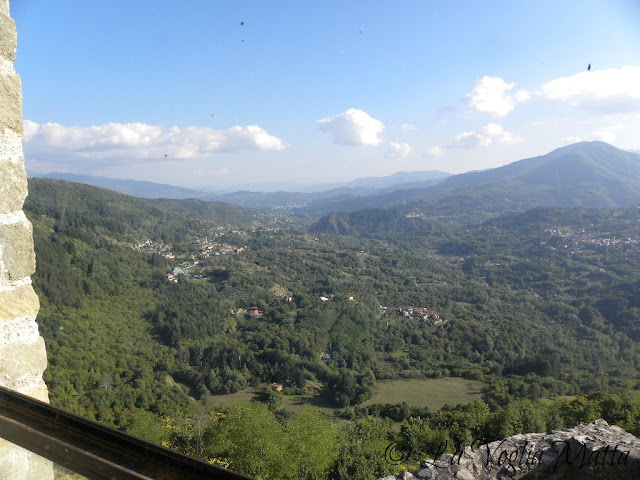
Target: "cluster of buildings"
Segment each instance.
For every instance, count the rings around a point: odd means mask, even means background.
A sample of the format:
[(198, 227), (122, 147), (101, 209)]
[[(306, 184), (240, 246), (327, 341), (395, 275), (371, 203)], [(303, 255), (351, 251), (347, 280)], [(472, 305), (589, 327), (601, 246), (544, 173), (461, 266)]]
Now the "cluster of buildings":
[[(168, 281), (178, 283), (178, 275), (187, 275), (195, 279), (203, 278), (206, 274), (206, 269), (200, 266), (201, 261), (212, 256), (224, 255), (228, 253), (239, 253), (245, 250), (247, 246), (236, 246), (223, 242), (217, 242), (206, 237), (202, 238), (196, 237), (192, 242), (192, 246), (196, 252), (189, 255), (189, 259), (182, 262), (175, 268), (172, 273), (168, 273), (164, 276)], [(164, 255), (170, 258), (175, 258), (175, 255)], [(157, 245), (150, 241), (149, 245)], [(155, 250), (147, 250), (152, 252)]]
[[(431, 319), (435, 323), (440, 323), (442, 320), (440, 316), (436, 313), (424, 307), (403, 306), (395, 309), (395, 313), (400, 316), (407, 318), (412, 318), (426, 321)], [(387, 307), (383, 307), (379, 307), (386, 312)]]
[(632, 246), (638, 246), (639, 240), (637, 236), (633, 238), (629, 237), (617, 238), (615, 236), (612, 238), (598, 238), (590, 234), (581, 234), (575, 236), (573, 240), (582, 246), (592, 245), (596, 246), (613, 247), (615, 248), (627, 245)]
[(640, 236), (636, 235), (632, 237), (606, 237), (592, 233), (588, 233), (583, 230), (573, 234), (564, 233), (557, 229), (548, 229), (544, 231), (554, 237), (560, 237), (567, 240), (567, 244), (562, 245), (563, 248), (593, 249), (595, 247), (613, 248), (628, 247), (632, 247), (632, 251), (638, 251), (640, 246)]
[(169, 281), (174, 283), (178, 283), (178, 275), (171, 273), (167, 273), (165, 276), (165, 278)]
[(155, 242), (150, 239), (145, 239), (140, 242), (132, 244), (132, 248), (135, 250), (144, 252), (149, 253), (154, 253), (162, 255), (168, 258), (175, 258), (171, 251), (174, 245), (170, 244), (166, 244), (161, 242)]
[(258, 307), (253, 306), (245, 308), (232, 308), (228, 310), (231, 315), (241, 315), (250, 318), (261, 318), (264, 312), (260, 311)]
[[(335, 295), (331, 294), (327, 296), (321, 296), (319, 297), (322, 302), (324, 302), (332, 300), (335, 298)], [(354, 296), (352, 295), (348, 295), (347, 298), (350, 301), (354, 302), (356, 301)]]
[(213, 256), (223, 255), (229, 253), (241, 253), (246, 247), (241, 246), (241, 247), (231, 245), (227, 243), (223, 242), (222, 243), (211, 240), (207, 237), (202, 238), (197, 238), (192, 242), (192, 246), (197, 250), (200, 259), (204, 259)]

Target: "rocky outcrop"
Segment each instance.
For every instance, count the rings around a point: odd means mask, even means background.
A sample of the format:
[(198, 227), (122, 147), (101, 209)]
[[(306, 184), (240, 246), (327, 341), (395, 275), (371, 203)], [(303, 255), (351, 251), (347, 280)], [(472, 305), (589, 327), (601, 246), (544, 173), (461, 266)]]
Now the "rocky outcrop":
[[(39, 308), (38, 298), (32, 288), (30, 276), (35, 270), (35, 258), (31, 225), (21, 209), (28, 191), (21, 141), (23, 130), (21, 81), (13, 66), (16, 55), (17, 35), (14, 21), (9, 14), (9, 0), (0, 0), (0, 385), (44, 401), (48, 401), (48, 392), (42, 376), (47, 364), (44, 340), (39, 334), (36, 319)], [(51, 464), (31, 453), (0, 439), (0, 479), (43, 479), (52, 478)]]
[(419, 479), (446, 480), (533, 479), (537, 480), (584, 479), (610, 479), (631, 480), (640, 478), (640, 440), (616, 426), (609, 426), (605, 420), (597, 420), (591, 423), (549, 433), (516, 435), (502, 440), (483, 445), (475, 444), (453, 454), (442, 454), (431, 460), (422, 461), (421, 469), (412, 473), (406, 471), (402, 475), (387, 477), (382, 480), (415, 480)]

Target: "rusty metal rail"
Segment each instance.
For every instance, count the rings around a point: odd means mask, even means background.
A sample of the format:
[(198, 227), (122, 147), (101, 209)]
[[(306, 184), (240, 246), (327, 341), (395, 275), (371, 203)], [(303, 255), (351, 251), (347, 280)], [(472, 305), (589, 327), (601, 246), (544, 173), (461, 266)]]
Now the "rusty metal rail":
[(239, 480), (252, 480), (250, 477), (217, 467), (98, 423), (0, 386), (0, 437), (35, 453), (90, 479), (109, 480), (198, 480), (202, 479)]

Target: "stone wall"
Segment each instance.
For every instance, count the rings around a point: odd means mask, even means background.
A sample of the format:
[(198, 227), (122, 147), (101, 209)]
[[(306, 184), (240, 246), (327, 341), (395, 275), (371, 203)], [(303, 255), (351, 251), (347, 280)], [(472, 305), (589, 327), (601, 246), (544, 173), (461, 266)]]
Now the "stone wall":
[[(32, 287), (30, 275), (35, 272), (35, 257), (31, 224), (23, 213), (22, 208), (27, 192), (27, 182), (21, 141), (23, 130), (21, 81), (13, 66), (16, 56), (17, 36), (15, 23), (10, 16), (8, 0), (0, 0), (0, 385), (48, 402), (48, 392), (42, 376), (47, 364), (44, 340), (39, 334), (36, 319), (39, 308), (39, 300)], [(52, 478), (51, 465), (33, 454), (0, 439), (0, 479), (41, 479)]]

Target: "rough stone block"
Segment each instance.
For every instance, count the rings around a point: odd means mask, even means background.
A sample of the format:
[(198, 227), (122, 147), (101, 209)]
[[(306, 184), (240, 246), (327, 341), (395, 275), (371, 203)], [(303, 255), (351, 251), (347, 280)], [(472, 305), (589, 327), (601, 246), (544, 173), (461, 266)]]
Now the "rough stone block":
[(11, 62), (15, 61), (16, 56), (17, 38), (16, 26), (14, 21), (7, 13), (3, 13), (2, 9), (0, 9), (0, 55)]
[(8, 14), (9, 14), (9, 0), (0, 0), (0, 12), (2, 12)]
[(2, 323), (9, 322), (16, 318), (25, 316), (34, 317), (37, 315), (39, 308), (39, 299), (30, 284), (10, 290), (0, 291), (0, 330)]
[(44, 402), (49, 403), (48, 389), (43, 379), (37, 383), (28, 387), (17, 390), (23, 394), (36, 399)]
[(16, 280), (30, 275), (35, 272), (35, 257), (31, 222), (26, 219), (22, 222), (0, 225), (0, 275), (5, 274), (10, 281)]
[[(0, 347), (0, 358), (2, 358), (0, 365), (0, 383), (8, 388), (13, 388), (23, 393), (25, 388), (35, 387), (40, 382), (41, 376), (47, 365), (47, 360), (44, 341), (43, 337), (39, 337), (37, 341), (29, 343), (16, 342)], [(20, 380), (25, 377), (39, 380), (24, 384)], [(21, 388), (15, 388), (19, 385)]]
[(23, 163), (9, 160), (0, 160), (0, 177), (2, 180), (0, 183), (0, 214), (9, 212), (21, 209), (27, 194), (27, 178)]
[(24, 163), (22, 144), (22, 135), (19, 134), (11, 130), (6, 129), (0, 132), (0, 159), (4, 161), (10, 161)]
[(0, 440), (0, 480), (37, 480), (54, 479), (52, 462), (41, 457), (19, 446), (10, 443), (4, 440)]
[(22, 108), (22, 104), (21, 83), (19, 75), (15, 74), (4, 74), (0, 76), (0, 131), (4, 130), (4, 128), (8, 128), (22, 135), (23, 133)]

